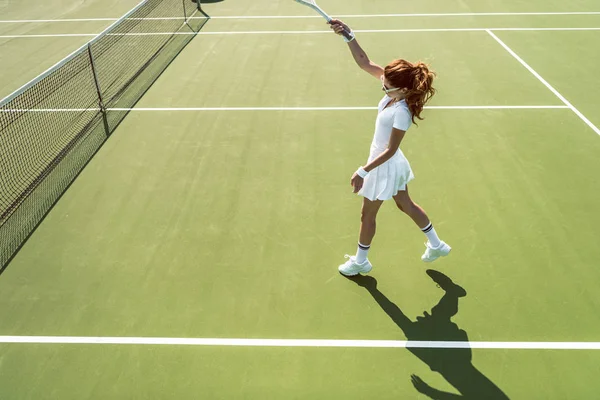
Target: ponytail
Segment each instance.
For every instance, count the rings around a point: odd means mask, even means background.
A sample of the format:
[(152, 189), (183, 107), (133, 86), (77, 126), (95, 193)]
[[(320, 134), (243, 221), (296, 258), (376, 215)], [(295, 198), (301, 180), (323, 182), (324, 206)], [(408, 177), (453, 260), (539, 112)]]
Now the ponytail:
[(432, 85), (434, 79), (436, 75), (435, 72), (430, 69), (428, 65), (422, 62), (412, 63), (402, 59), (394, 61), (386, 66), (384, 70), (384, 75), (391, 85), (405, 90), (405, 100), (412, 115), (412, 122), (416, 124), (415, 118), (423, 120), (420, 115), (425, 105), (437, 91)]

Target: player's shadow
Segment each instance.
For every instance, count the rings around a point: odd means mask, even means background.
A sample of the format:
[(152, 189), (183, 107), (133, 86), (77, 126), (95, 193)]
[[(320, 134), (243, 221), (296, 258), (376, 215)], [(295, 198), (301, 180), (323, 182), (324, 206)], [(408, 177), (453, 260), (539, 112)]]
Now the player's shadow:
[[(458, 299), (467, 295), (466, 291), (441, 272), (427, 269), (427, 273), (437, 285), (443, 289), (445, 293), (439, 302), (432, 308), (431, 313), (424, 312), (423, 316), (416, 317), (416, 321), (411, 321), (398, 306), (388, 299), (377, 287), (377, 280), (369, 276), (356, 276), (349, 279), (367, 290), (378, 304), (398, 326), (402, 330), (409, 341), (453, 341), (468, 342), (467, 333), (450, 320), (458, 313)], [(416, 375), (411, 376), (412, 382), (416, 389), (420, 392), (435, 400), (460, 399), (485, 400), (508, 399), (506, 395), (488, 378), (472, 364), (472, 353), (470, 348), (433, 348), (411, 347), (409, 342), (408, 350), (428, 365), (432, 370), (441, 374), (461, 395), (446, 392), (433, 388)]]

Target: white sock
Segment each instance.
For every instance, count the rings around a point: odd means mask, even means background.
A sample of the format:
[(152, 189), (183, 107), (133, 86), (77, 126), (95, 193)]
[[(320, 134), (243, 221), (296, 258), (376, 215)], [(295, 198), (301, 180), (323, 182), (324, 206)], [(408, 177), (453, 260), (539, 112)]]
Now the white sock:
[(367, 258), (367, 254), (370, 248), (370, 245), (364, 245), (359, 242), (358, 245), (355, 262), (358, 264), (361, 264), (365, 262)]
[(422, 228), (422, 230), (425, 234), (427, 237), (429, 242), (433, 248), (437, 248), (441, 243), (441, 242), (431, 222), (424, 228)]

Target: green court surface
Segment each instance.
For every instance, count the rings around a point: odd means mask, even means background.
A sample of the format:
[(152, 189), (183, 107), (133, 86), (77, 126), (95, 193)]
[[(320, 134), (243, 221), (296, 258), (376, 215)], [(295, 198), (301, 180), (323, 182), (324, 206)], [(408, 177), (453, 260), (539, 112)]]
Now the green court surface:
[[(336, 268), (356, 247), (361, 200), (350, 192), (349, 177), (367, 158), (377, 110), (372, 109), (382, 96), (379, 83), (355, 67), (343, 42), (318, 18), (255, 18), (270, 16), (312, 16), (311, 11), (292, 2), (226, 0), (202, 6), (212, 19), (157, 80), (95, 156), (0, 275), (0, 399), (572, 399), (594, 399), (600, 390), (600, 295), (599, 199), (600, 185), (599, 88), (600, 11), (594, 1), (464, 1), (459, 3), (322, 0), (318, 3), (353, 26), (363, 47), (374, 61), (383, 64), (397, 57), (427, 60), (438, 73), (437, 93), (419, 126), (410, 130), (401, 145), (417, 176), (410, 186), (411, 196), (426, 210), (443, 239), (454, 247), (450, 256), (429, 265), (420, 261), (425, 237), (392, 203), (383, 205), (369, 258), (373, 264), (372, 278), (345, 279)], [(0, 79), (1, 96), (7, 95), (92, 38), (52, 35), (98, 33), (135, 5), (135, 1), (73, 3), (55, 0), (38, 8), (0, 2), (0, 60), (7, 68)], [(466, 294), (439, 288), (427, 269), (439, 271), (466, 290)], [(448, 349), (451, 342), (473, 347)], [(43, 19), (53, 22), (9, 22)]]

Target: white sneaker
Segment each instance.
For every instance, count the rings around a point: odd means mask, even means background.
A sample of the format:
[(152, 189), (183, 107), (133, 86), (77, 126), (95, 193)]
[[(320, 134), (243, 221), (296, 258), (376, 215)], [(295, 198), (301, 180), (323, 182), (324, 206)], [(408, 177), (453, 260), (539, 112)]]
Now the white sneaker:
[(451, 252), (451, 247), (443, 241), (441, 241), (439, 246), (435, 248), (432, 247), (429, 241), (425, 243), (426, 249), (425, 253), (422, 255), (421, 259), (425, 262), (432, 262), (438, 258), (442, 256), (446, 256)]
[(372, 270), (372, 266), (368, 259), (361, 264), (356, 263), (356, 257), (354, 256), (345, 255), (344, 257), (349, 259), (346, 262), (338, 267), (339, 272), (345, 276), (354, 276), (360, 273), (366, 274)]

